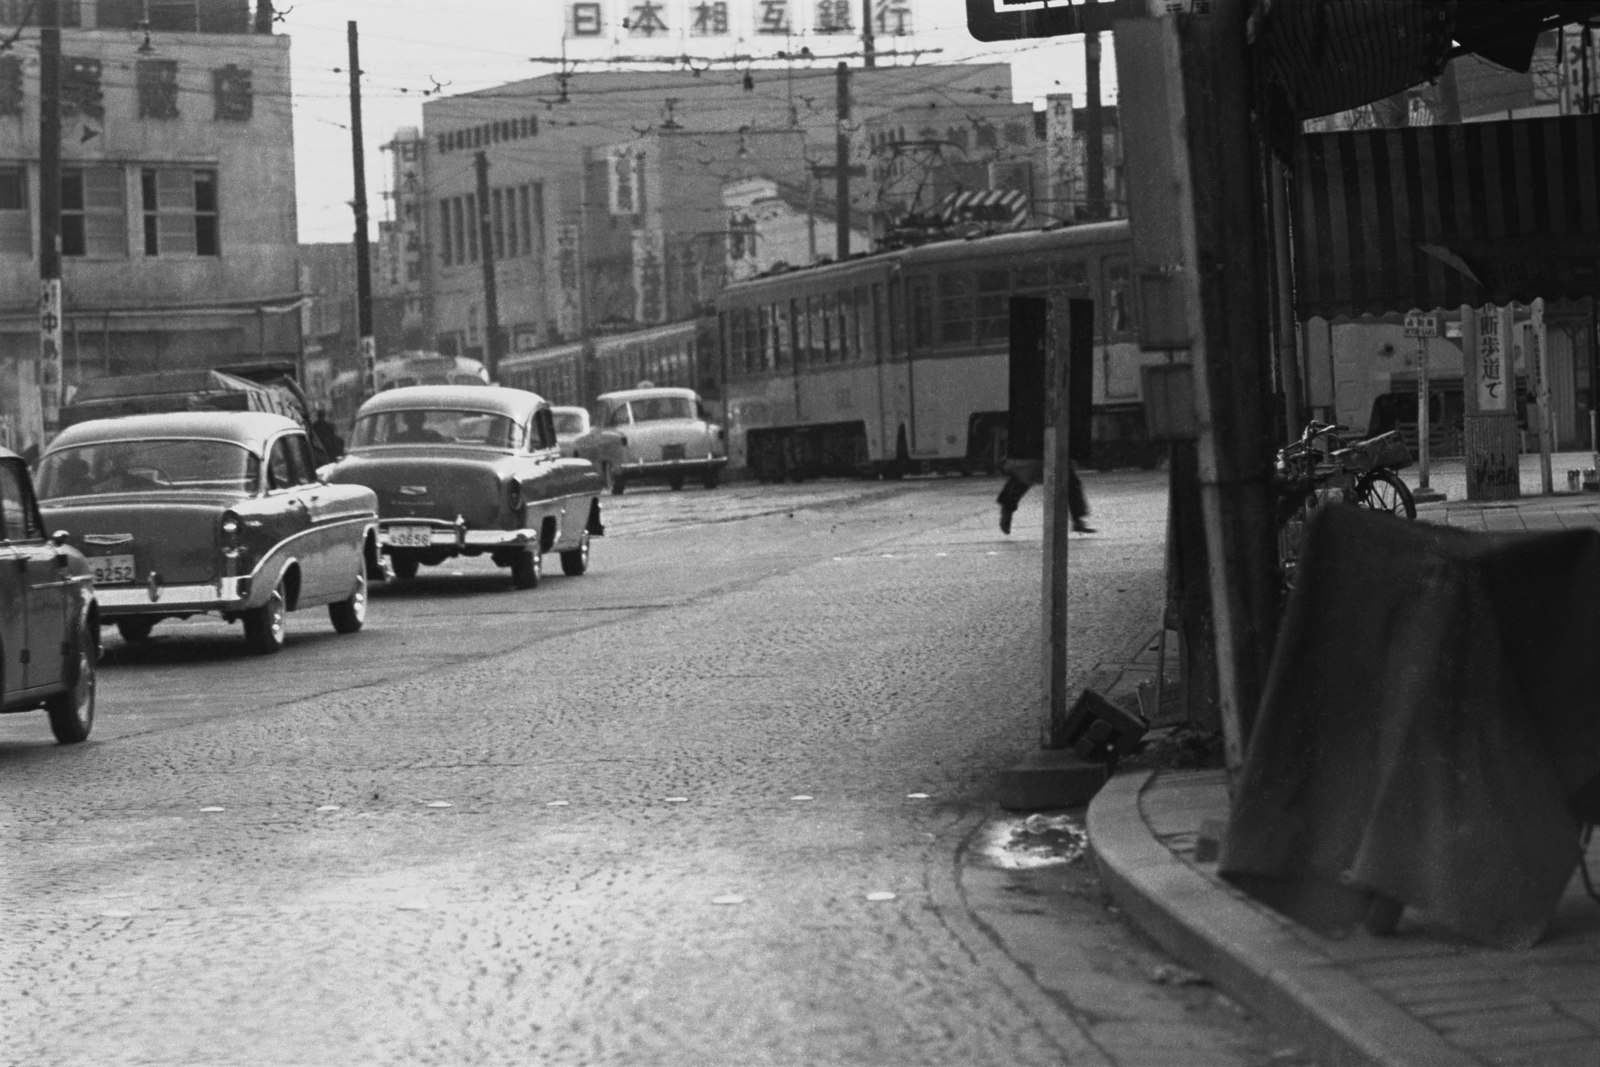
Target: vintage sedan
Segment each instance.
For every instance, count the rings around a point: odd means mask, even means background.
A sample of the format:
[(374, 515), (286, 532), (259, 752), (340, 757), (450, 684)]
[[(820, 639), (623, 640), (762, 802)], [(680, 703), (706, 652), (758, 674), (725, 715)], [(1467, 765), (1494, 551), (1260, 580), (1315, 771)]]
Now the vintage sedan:
[(574, 443), (591, 429), (590, 414), (586, 408), (575, 406), (558, 406), (551, 408), (557, 436), (558, 450), (565, 456), (576, 456)]
[(86, 556), (96, 582), (100, 618), (133, 644), (147, 639), (157, 621), (208, 613), (242, 623), (246, 642), (257, 653), (274, 653), (284, 645), (286, 613), (326, 604), (333, 628), (340, 633), (360, 631), (366, 618), (368, 582), (383, 577), (375, 494), (359, 486), (327, 485), (316, 476), (307, 432), (296, 421), (278, 414), (249, 412), (190, 412), (130, 416), (84, 422), (66, 429), (50, 443), (39, 463), (38, 484), (44, 518)]
[(88, 738), (94, 718), (99, 625), (92, 575), (86, 559), (59, 535), (47, 535), (27, 467), (20, 456), (0, 448), (0, 713), (45, 709), (56, 741), (64, 744), (82, 742)]
[(697, 477), (708, 490), (717, 486), (727, 459), (724, 430), (709, 415), (695, 390), (684, 388), (643, 386), (599, 395), (596, 402), (597, 426), (574, 443), (576, 454), (597, 464), (614, 494), (621, 494), (630, 482), (649, 479), (666, 481), (672, 490), (680, 490), (688, 477)]
[(603, 487), (599, 471), (589, 461), (560, 454), (551, 406), (537, 394), (514, 388), (440, 385), (395, 388), (373, 396), (358, 409), (344, 459), (327, 470), (329, 481), (370, 487), (378, 496), (381, 541), (397, 577), (414, 578), (421, 565), (437, 565), (453, 557), (489, 555), (498, 566), (509, 568), (516, 588), (533, 589), (542, 578), (544, 553), (557, 552), (565, 575), (582, 575), (589, 566), (591, 536), (603, 535), (598, 494)]

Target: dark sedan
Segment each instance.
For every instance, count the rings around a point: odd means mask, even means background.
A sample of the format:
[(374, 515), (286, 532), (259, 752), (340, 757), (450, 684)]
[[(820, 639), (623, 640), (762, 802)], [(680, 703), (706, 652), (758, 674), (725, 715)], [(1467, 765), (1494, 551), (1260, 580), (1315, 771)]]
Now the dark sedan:
[(358, 409), (344, 459), (326, 470), (328, 481), (368, 486), (377, 493), (382, 543), (398, 578), (414, 577), (422, 565), (437, 565), (453, 557), (489, 555), (498, 566), (509, 568), (516, 588), (529, 589), (540, 583), (544, 553), (558, 552), (564, 574), (579, 575), (588, 569), (591, 536), (603, 534), (598, 493), (604, 488), (598, 469), (587, 460), (561, 456), (551, 406), (537, 394), (512, 388), (471, 386), (417, 386), (384, 390)]

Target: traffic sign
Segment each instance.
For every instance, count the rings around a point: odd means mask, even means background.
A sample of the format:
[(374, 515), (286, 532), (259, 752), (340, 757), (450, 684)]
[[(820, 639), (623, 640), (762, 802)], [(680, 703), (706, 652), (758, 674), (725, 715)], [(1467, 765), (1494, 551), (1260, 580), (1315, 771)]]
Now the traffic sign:
[(1000, 41), (1063, 36), (1095, 32), (1112, 32), (1114, 21), (1147, 17), (1151, 11), (1149, 0), (966, 0), (968, 29), (971, 36), (980, 41)]
[(1437, 314), (1428, 314), (1414, 311), (1406, 314), (1404, 321), (1404, 336), (1421, 338), (1439, 336), (1439, 323)]

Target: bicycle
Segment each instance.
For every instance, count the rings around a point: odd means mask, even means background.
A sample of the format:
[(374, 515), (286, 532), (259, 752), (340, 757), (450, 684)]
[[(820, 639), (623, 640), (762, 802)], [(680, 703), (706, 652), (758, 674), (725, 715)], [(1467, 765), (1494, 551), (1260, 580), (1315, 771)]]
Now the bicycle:
[(1356, 442), (1342, 436), (1350, 427), (1313, 420), (1306, 424), (1299, 439), (1278, 450), (1275, 462), (1275, 487), (1278, 499), (1279, 563), (1285, 589), (1291, 585), (1303, 542), (1304, 526), (1312, 508), (1331, 502), (1346, 502), (1414, 521), (1417, 509), (1410, 489), (1396, 472), (1411, 463), (1411, 454), (1397, 432), (1391, 431)]

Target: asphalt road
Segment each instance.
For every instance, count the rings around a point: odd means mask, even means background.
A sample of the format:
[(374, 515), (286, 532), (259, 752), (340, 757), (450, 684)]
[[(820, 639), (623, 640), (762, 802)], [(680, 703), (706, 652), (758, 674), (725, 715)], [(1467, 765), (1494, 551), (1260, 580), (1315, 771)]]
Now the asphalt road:
[[(95, 735), (83, 746), (54, 746), (42, 713), (0, 718), (0, 1062), (11, 1064), (795, 1064), (1261, 1064), (1285, 1061), (1277, 1042), (1206, 990), (1151, 981), (1162, 960), (1110, 915), (1085, 863), (1043, 883), (1037, 871), (999, 875), (994, 777), (1037, 744), (1040, 502), (1030, 495), (1009, 539), (996, 530), (992, 480), (949, 479), (631, 492), (605, 499), (608, 536), (596, 540), (590, 574), (565, 578), (552, 557), (539, 589), (521, 592), (484, 560), (444, 566), (375, 590), (366, 630), (338, 637), (322, 610), (290, 615), (287, 648), (271, 658), (246, 655), (238, 629), (205, 619), (162, 624), (149, 644), (127, 647), (108, 630)], [(1164, 503), (1162, 475), (1129, 472), (1087, 477), (1098, 535), (1073, 540), (1074, 668), (1083, 671), (1150, 628), (1159, 599)], [(1043, 915), (1060, 952), (1010, 952), (992, 924)]]

